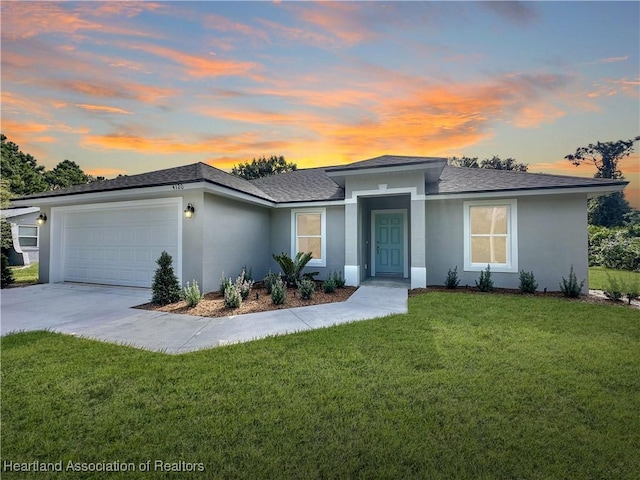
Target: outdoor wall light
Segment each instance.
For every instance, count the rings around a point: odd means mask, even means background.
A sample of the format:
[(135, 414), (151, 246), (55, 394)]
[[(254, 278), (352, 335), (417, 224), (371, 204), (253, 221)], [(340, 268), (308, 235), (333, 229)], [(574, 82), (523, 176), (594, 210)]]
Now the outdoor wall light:
[(37, 218), (36, 222), (37, 222), (38, 225), (43, 225), (47, 220), (47, 215), (43, 213), (41, 213)]
[(188, 204), (184, 211), (185, 218), (190, 218), (194, 215), (195, 211), (194, 206), (190, 203), (188, 203)]

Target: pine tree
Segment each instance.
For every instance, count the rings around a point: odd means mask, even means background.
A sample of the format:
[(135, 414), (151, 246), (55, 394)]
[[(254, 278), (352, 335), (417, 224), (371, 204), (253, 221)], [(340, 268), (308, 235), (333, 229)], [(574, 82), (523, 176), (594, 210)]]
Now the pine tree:
[(164, 250), (156, 262), (158, 265), (154, 277), (152, 288), (153, 293), (152, 302), (161, 305), (165, 305), (179, 301), (181, 297), (181, 288), (173, 269), (172, 257)]

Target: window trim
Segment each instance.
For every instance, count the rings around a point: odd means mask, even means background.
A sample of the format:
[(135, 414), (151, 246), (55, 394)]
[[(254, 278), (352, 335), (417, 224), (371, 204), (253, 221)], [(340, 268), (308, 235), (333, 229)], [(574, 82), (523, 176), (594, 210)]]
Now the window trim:
[[(33, 225), (25, 224), (23, 225), (17, 225), (18, 229), (18, 242), (21, 248), (39, 248), (39, 226), (37, 225)], [(25, 238), (35, 238), (36, 240), (36, 244), (34, 247), (33, 245), (29, 246), (24, 246), (20, 243), (20, 239), (24, 237)], [(31, 235), (21, 235), (20, 232), (21, 227), (31, 228), (35, 228), (36, 230), (36, 234), (35, 236)]]
[(297, 253), (297, 241), (298, 237), (297, 232), (297, 218), (299, 214), (320, 214), (321, 218), (321, 233), (320, 237), (321, 241), (321, 258), (313, 258), (306, 264), (309, 266), (326, 267), (326, 244), (327, 240), (326, 229), (326, 208), (300, 208), (291, 210), (291, 257), (294, 258)]
[(517, 221), (517, 199), (505, 199), (503, 200), (485, 200), (467, 201), (463, 202), (464, 208), (464, 271), (479, 271), (483, 270), (487, 267), (487, 263), (471, 263), (471, 237), (470, 214), (470, 208), (478, 206), (501, 207), (508, 207), (507, 222), (507, 260), (506, 264), (500, 263), (489, 263), (492, 272), (518, 273), (518, 241), (517, 234), (518, 230)]

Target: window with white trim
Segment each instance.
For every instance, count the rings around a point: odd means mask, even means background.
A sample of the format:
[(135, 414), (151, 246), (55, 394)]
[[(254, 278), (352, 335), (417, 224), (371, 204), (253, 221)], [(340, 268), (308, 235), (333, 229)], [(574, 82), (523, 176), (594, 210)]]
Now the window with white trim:
[(326, 209), (300, 209), (292, 210), (292, 249), (291, 256), (293, 257), (299, 252), (309, 252), (313, 255), (308, 265), (322, 266), (326, 266)]
[(38, 227), (36, 226), (18, 225), (18, 233), (19, 243), (21, 247), (38, 247)]
[(517, 200), (488, 201), (476, 201), (464, 202), (464, 269), (474, 271), (485, 269), (489, 264), (494, 272), (517, 272)]

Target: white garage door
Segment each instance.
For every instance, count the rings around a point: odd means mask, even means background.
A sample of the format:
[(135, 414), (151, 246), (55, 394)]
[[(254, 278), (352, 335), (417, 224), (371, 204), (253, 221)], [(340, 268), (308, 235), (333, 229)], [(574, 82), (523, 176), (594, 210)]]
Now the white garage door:
[(145, 287), (150, 287), (157, 267), (156, 260), (164, 249), (173, 257), (174, 272), (179, 276), (179, 230), (180, 214), (175, 205), (151, 204), (116, 208), (105, 208), (65, 212), (63, 224), (63, 279), (67, 281)]

